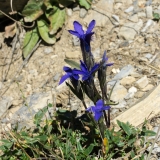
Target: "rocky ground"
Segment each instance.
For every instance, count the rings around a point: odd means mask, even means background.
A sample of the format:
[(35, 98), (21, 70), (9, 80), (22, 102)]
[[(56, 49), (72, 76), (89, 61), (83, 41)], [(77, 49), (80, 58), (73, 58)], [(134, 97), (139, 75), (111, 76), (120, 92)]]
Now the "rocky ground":
[[(112, 100), (119, 102), (119, 104), (112, 107), (111, 113), (112, 115), (112, 119), (134, 105), (137, 101), (146, 96), (148, 92), (158, 85), (160, 80), (160, 22), (153, 20), (153, 13), (157, 13), (160, 14), (160, 1), (158, 0), (102, 0), (95, 0), (90, 10), (88, 11), (77, 6), (71, 9), (66, 9), (68, 15), (66, 23), (62, 30), (63, 32), (59, 41), (54, 46), (48, 46), (42, 43), (38, 48), (25, 66), (21, 69), (22, 64), (23, 64), (21, 43), (16, 43), (16, 49), (14, 53), (12, 51), (13, 48), (4, 43), (3, 33), (0, 33), (0, 41), (1, 45), (0, 56), (0, 106), (1, 128), (2, 131), (7, 130), (18, 121), (20, 122), (20, 126), (32, 126), (31, 120), (33, 116), (39, 109), (44, 107), (49, 102), (53, 103), (55, 107), (59, 107), (70, 110), (77, 110), (78, 114), (79, 115), (83, 113), (84, 109), (80, 101), (73, 96), (65, 85), (65, 83), (59, 86), (58, 83), (63, 73), (62, 69), (64, 65), (68, 65), (64, 62), (64, 58), (75, 59), (73, 60), (79, 61), (81, 57), (79, 42), (77, 38), (69, 34), (67, 30), (73, 29), (73, 21), (78, 21), (83, 24), (85, 29), (90, 21), (94, 19), (96, 20), (95, 34), (91, 43), (92, 51), (96, 61), (99, 62), (105, 50), (107, 50), (107, 55), (109, 58), (109, 62), (114, 62), (114, 65), (108, 69), (108, 88), (110, 89), (117, 80), (117, 82), (112, 95)], [(151, 122), (151, 129), (157, 131), (158, 125), (160, 122), (160, 116), (156, 112), (157, 116)], [(155, 145), (155, 150), (153, 150), (153, 154), (155, 154), (155, 159), (160, 159), (160, 138)], [(89, 106), (93, 103), (87, 100), (87, 105)]]

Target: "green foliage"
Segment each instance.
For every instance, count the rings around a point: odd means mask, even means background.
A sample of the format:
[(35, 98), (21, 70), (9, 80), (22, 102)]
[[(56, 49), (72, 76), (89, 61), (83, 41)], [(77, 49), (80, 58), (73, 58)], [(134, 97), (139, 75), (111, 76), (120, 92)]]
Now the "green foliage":
[[(25, 38), (25, 41), (23, 47), (23, 55), (25, 59), (29, 53), (30, 54), (36, 44), (38, 40), (36, 39), (42, 38), (46, 43), (50, 44), (54, 44), (59, 37), (60, 36), (56, 36), (61, 28), (62, 28), (66, 18), (65, 7), (67, 7), (74, 4), (74, 3), (78, 3), (83, 7), (87, 9), (89, 9), (91, 5), (91, 0), (43, 0), (29, 0), (27, 4), (24, 8), (22, 12), (22, 14), (24, 17), (24, 22), (32, 22), (37, 21), (37, 22), (31, 31), (27, 31)], [(33, 35), (31, 39), (31, 36), (32, 32), (34, 32), (34, 37)], [(35, 40), (34, 42), (34, 38), (36, 36)]]
[[(117, 121), (117, 123), (120, 128), (120, 130), (116, 132), (114, 129), (114, 128), (111, 130), (106, 130), (105, 135), (105, 136), (108, 140), (109, 144), (109, 151), (107, 151), (106, 157), (110, 157), (106, 160), (110, 160), (111, 158), (124, 157), (127, 159), (131, 159), (133, 158), (140, 154), (139, 160), (144, 160), (145, 150), (145, 146), (147, 146), (147, 142), (145, 142), (145, 136), (152, 136), (156, 135), (156, 133), (147, 129), (145, 126), (147, 125), (145, 124), (143, 125), (141, 129), (133, 127), (128, 122), (126, 123), (122, 123), (124, 122)], [(140, 153), (140, 151), (141, 150), (144, 152)]]
[(156, 13), (154, 13), (153, 16), (154, 20), (160, 20), (160, 14)]
[(24, 39), (23, 46), (23, 55), (25, 59), (29, 54), (29, 52), (30, 54), (37, 43), (39, 39), (39, 35), (37, 29), (38, 28), (34, 28), (33, 30), (27, 32)]
[[(45, 116), (48, 111), (48, 109), (53, 107), (52, 104), (48, 104), (48, 105), (38, 112), (36, 114), (34, 117), (35, 128), (27, 130), (24, 128), (19, 131), (16, 128), (7, 133), (6, 134), (5, 138), (1, 140), (2, 144), (0, 147), (0, 150), (2, 150), (3, 154), (0, 159), (4, 160), (8, 159), (12, 160), (20, 159), (29, 160), (33, 158), (43, 158), (47, 159), (52, 158), (62, 160), (60, 159), (71, 160), (85, 160), (94, 160), (98, 155), (102, 149), (102, 143), (97, 128), (91, 123), (89, 118), (85, 115), (80, 116), (82, 117), (77, 118), (77, 112), (73, 111), (59, 110), (55, 113), (54, 118), (46, 119)], [(99, 159), (104, 160), (109, 160), (113, 158), (118, 158), (122, 157), (128, 159), (132, 159), (139, 155), (141, 156), (136, 160), (144, 160), (146, 142), (145, 141), (145, 136), (153, 136), (156, 134), (154, 132), (146, 129), (146, 121), (143, 125), (141, 129), (133, 127), (129, 123), (125, 123), (117, 121), (120, 131), (115, 131), (113, 127), (111, 130), (105, 129), (105, 140), (103, 140), (103, 153)], [(140, 152), (141, 149), (144, 152)]]

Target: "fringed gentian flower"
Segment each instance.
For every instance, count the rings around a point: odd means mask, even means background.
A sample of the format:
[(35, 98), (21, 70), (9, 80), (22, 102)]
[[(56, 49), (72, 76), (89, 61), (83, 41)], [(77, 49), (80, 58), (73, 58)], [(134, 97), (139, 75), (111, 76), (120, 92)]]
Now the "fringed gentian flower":
[(99, 71), (98, 69), (98, 78), (100, 82), (100, 85), (105, 83), (106, 79), (106, 70), (108, 66), (112, 66), (114, 64), (112, 63), (107, 63), (108, 59), (108, 57), (106, 55), (106, 50), (103, 55), (102, 60), (100, 63), (104, 63), (102, 65), (102, 67), (100, 67)]
[(99, 64), (95, 64), (91, 69), (92, 70), (88, 70), (87, 66), (86, 65), (83, 61), (80, 61), (81, 64), (80, 65), (81, 70), (75, 69), (74, 72), (75, 74), (79, 74), (82, 75), (82, 80), (85, 81), (91, 82), (92, 78), (93, 80), (93, 75), (98, 68), (99, 66)]
[(93, 112), (94, 115), (94, 119), (97, 121), (100, 119), (103, 114), (104, 109), (105, 110), (109, 110), (110, 108), (110, 106), (104, 106), (104, 104), (103, 100), (99, 100), (95, 103), (97, 104), (94, 106), (89, 107), (86, 111)]
[(79, 75), (75, 73), (74, 74), (74, 69), (72, 69), (68, 67), (64, 66), (63, 69), (66, 73), (66, 74), (62, 76), (60, 81), (59, 84), (59, 85), (65, 81), (66, 79), (70, 78), (72, 82), (73, 83), (77, 83), (78, 79), (79, 79)]
[(91, 38), (94, 33), (95, 32), (92, 32), (93, 29), (95, 25), (95, 20), (92, 20), (89, 25), (86, 32), (84, 32), (84, 31), (81, 24), (79, 22), (75, 21), (74, 20), (73, 26), (74, 24), (74, 32), (73, 30), (69, 30), (70, 33), (76, 36), (80, 39), (80, 43), (82, 52), (83, 60), (89, 69), (93, 67), (94, 63), (93, 54), (92, 56), (90, 44)]

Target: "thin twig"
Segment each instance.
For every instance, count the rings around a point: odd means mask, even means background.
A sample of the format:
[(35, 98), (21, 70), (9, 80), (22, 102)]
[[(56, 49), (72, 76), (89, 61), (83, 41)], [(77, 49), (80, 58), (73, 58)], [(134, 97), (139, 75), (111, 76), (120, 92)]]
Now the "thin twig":
[(159, 124), (158, 130), (156, 134), (156, 136), (153, 143), (152, 144), (152, 145), (147, 158), (146, 160), (150, 160), (150, 157), (155, 144), (158, 138), (160, 130), (160, 126)]
[(14, 19), (5, 13), (1, 10), (0, 11), (3, 15), (4, 15), (18, 24), (26, 28), (33, 28), (34, 24), (35, 26), (35, 21), (32, 22), (34, 23), (30, 26), (27, 26)]

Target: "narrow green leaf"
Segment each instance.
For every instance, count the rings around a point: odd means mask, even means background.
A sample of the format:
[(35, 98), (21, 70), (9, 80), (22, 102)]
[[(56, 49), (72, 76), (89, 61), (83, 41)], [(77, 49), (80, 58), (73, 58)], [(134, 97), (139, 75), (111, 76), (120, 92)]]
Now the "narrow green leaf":
[(54, 44), (56, 41), (56, 39), (54, 35), (52, 37), (49, 33), (49, 25), (45, 20), (41, 19), (42, 20), (37, 20), (38, 29), (41, 37), (43, 40), (49, 44)]
[(4, 143), (1, 145), (1, 150), (3, 147), (7, 147), (9, 150), (12, 146), (13, 144), (14, 143), (9, 141), (9, 140), (2, 139), (4, 140), (0, 140), (0, 141)]
[(46, 13), (46, 16), (50, 22), (49, 33), (49, 34), (53, 35), (57, 32), (60, 27), (61, 29), (65, 21), (65, 10), (59, 9), (59, 8), (54, 6), (53, 9), (54, 10), (49, 13)]
[(84, 153), (86, 156), (90, 156), (89, 155), (93, 150), (94, 146), (95, 145), (91, 144), (90, 145), (87, 149), (85, 149)]
[(80, 65), (76, 62), (72, 60), (68, 59), (64, 59), (64, 61), (72, 67), (78, 69), (80, 69)]
[(155, 136), (156, 134), (154, 131), (150, 130), (146, 130), (145, 132), (145, 136)]
[(39, 35), (37, 31), (37, 28), (35, 28), (32, 30), (27, 32), (24, 39), (23, 46), (23, 55), (25, 59), (30, 53), (31, 53), (33, 49), (36, 45), (39, 39)]
[(130, 127), (129, 123), (125, 123), (121, 122), (118, 120), (117, 121), (117, 125), (118, 123), (119, 127), (123, 129), (125, 133), (129, 136), (132, 134), (132, 131)]

